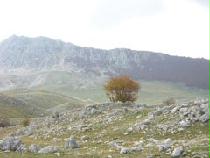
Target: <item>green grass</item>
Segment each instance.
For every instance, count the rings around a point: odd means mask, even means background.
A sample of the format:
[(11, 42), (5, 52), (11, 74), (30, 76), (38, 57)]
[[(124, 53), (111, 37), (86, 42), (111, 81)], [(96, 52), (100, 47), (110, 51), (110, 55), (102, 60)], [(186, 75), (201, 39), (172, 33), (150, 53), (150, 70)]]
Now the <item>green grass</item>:
[(181, 101), (180, 102), (192, 100), (201, 97), (208, 98), (208, 90), (199, 89), (197, 88), (193, 88), (187, 87), (181, 84), (167, 82), (151, 81), (142, 81), (142, 88), (140, 94), (140, 96), (138, 102), (146, 103), (151, 104), (157, 104), (162, 103), (162, 101), (168, 98), (173, 97), (177, 100)]
[[(104, 91), (103, 85), (106, 81), (106, 78), (99, 79), (90, 75), (84, 75), (65, 72), (59, 71), (51, 72), (48, 74), (49, 82), (45, 84), (40, 87), (42, 89), (50, 90), (53, 92), (57, 92), (68, 96), (72, 96), (80, 98), (85, 100), (89, 99), (94, 102), (98, 102), (100, 103), (108, 101), (108, 100)], [(139, 103), (153, 104), (157, 104), (162, 103), (162, 101), (170, 97), (173, 97), (179, 100), (185, 101), (194, 99), (198, 97), (208, 97), (208, 90), (204, 90), (196, 88), (191, 88), (187, 87), (182, 84), (168, 82), (152, 81), (140, 81), (141, 86), (141, 90), (139, 94), (139, 99), (136, 101)], [(78, 86), (75, 88), (74, 86), (75, 82)]]
[[(15, 102), (18, 100), (23, 101), (26, 105), (11, 105), (10, 102), (3, 102), (0, 99), (0, 116), (7, 117), (20, 117), (27, 116), (34, 117), (39, 116), (44, 113), (49, 109), (54, 110), (66, 110), (73, 106), (84, 104), (100, 103), (109, 102), (106, 96), (103, 86), (104, 81), (94, 80), (90, 75), (90, 78), (82, 76), (78, 74), (76, 75), (71, 73), (65, 72), (50, 72), (47, 76), (47, 82), (42, 85), (29, 89), (20, 89), (5, 91), (1, 93), (4, 95), (10, 97), (11, 100)], [(159, 104), (168, 98), (173, 97), (180, 102), (192, 100), (201, 97), (207, 98), (209, 94), (207, 90), (185, 87), (184, 85), (166, 82), (152, 81), (141, 81), (141, 88), (137, 102), (143, 104)], [(84, 87), (85, 83), (82, 82), (92, 83), (94, 84), (88, 84)], [(75, 87), (73, 86), (78, 85)]]
[(16, 117), (25, 117), (23, 116), (32, 117), (36, 117), (46, 113), (46, 110), (55, 107), (59, 107), (59, 105), (64, 105), (67, 107), (75, 106), (80, 105), (85, 103), (80, 100), (75, 98), (64, 96), (64, 95), (53, 92), (49, 92), (44, 90), (33, 90), (19, 89), (15, 89), (17, 90), (13, 90), (2, 92), (1, 94), (2, 100), (0, 100), (0, 108), (1, 108), (0, 112), (0, 116), (3, 117), (7, 117), (11, 118)]

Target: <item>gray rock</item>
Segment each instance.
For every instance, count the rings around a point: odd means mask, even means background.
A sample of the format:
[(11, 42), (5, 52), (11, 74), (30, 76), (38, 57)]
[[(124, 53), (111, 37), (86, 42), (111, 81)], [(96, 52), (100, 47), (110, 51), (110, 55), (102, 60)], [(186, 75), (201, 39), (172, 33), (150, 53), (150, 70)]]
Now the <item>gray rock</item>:
[(189, 127), (190, 125), (190, 121), (188, 120), (182, 120), (179, 122), (179, 126), (184, 127)]
[(20, 144), (22, 145), (18, 146), (16, 151), (19, 152), (26, 152), (27, 150), (26, 146), (24, 144)]
[(175, 158), (180, 157), (184, 150), (182, 146), (178, 147), (176, 147), (173, 151), (171, 155), (172, 158)]
[(29, 136), (33, 134), (33, 129), (30, 127), (28, 127), (26, 131), (25, 129), (25, 134), (24, 132), (25, 136)]
[(6, 151), (4, 150), (17, 151), (18, 148), (22, 146), (22, 143), (20, 139), (16, 137), (7, 137), (9, 138), (5, 138), (2, 142), (1, 140), (1, 146), (0, 144), (1, 150)]
[(120, 154), (127, 154), (133, 152), (142, 151), (143, 150), (142, 146), (135, 146), (133, 147), (120, 147), (121, 149)]
[(29, 136), (33, 134), (33, 130), (31, 126), (27, 126), (29, 127), (26, 127), (23, 129), (16, 130), (18, 131), (16, 133), (12, 133), (11, 137), (12, 136)]
[(158, 145), (159, 149), (159, 151), (163, 151), (166, 150), (172, 146), (173, 142), (169, 137), (168, 139), (167, 139), (163, 141)]
[(80, 117), (84, 118), (82, 117), (88, 117), (93, 115), (100, 114), (102, 111), (103, 110), (98, 108), (103, 108), (96, 104), (94, 105), (90, 105), (86, 106), (84, 110), (82, 112), (81, 110)]
[(71, 148), (69, 149), (79, 148), (80, 146), (79, 145), (74, 138), (70, 138), (66, 141), (65, 146), (66, 149)]
[(110, 145), (112, 147), (117, 149), (118, 150), (119, 150), (123, 147), (121, 146), (120, 146), (118, 142), (114, 140), (114, 141), (109, 142), (108, 145)]
[(121, 154), (127, 154), (131, 152), (129, 148), (123, 147), (122, 146), (120, 153)]
[(144, 149), (140, 146), (135, 146), (137, 147), (131, 147), (130, 149), (131, 153), (133, 150), (134, 152), (138, 151), (142, 151)]
[(137, 123), (133, 125), (132, 129), (136, 131), (140, 131), (146, 129), (151, 122), (151, 120), (149, 119), (145, 119), (144, 121)]
[(40, 147), (34, 144), (33, 143), (30, 147), (29, 145), (29, 151), (32, 153), (38, 153), (38, 152), (40, 149)]
[(129, 132), (133, 132), (133, 127), (130, 127), (126, 130)]
[(182, 107), (184, 108), (180, 108), (179, 111), (183, 113), (187, 113), (188, 109), (187, 107)]
[(209, 121), (209, 113), (206, 113), (200, 117), (199, 120), (200, 121), (204, 123), (208, 121)]
[(171, 113), (176, 113), (178, 111), (180, 107), (177, 106), (175, 107), (171, 110)]
[(149, 125), (151, 123), (151, 119), (146, 119), (141, 123), (144, 125)]
[(37, 152), (40, 154), (54, 153), (55, 153), (59, 151), (57, 147), (52, 146), (48, 146), (43, 148), (42, 148)]

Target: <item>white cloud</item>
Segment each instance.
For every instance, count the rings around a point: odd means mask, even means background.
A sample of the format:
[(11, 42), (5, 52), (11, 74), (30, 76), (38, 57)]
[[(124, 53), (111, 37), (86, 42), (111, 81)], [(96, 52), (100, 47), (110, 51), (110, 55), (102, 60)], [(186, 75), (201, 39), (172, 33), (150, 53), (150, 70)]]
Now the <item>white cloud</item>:
[(90, 46), (108, 49), (118, 47), (125, 47), (138, 50), (146, 50), (155, 51), (177, 55), (196, 57), (203, 57), (208, 58), (209, 50), (209, 9), (206, 5), (206, 0), (199, 1), (183, 0), (97, 0), (17, 0), (0, 0), (0, 17), (1, 21), (0, 28), (0, 41), (13, 34), (29, 36), (46, 36), (54, 38), (58, 38), (67, 41), (83, 46)]

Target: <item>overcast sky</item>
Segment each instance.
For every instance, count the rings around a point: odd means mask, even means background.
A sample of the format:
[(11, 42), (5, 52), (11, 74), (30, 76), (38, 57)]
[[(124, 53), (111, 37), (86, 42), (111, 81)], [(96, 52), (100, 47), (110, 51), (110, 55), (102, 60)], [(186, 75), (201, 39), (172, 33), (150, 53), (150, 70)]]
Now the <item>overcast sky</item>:
[(31, 37), (42, 36), (59, 39), (76, 44), (76, 45), (110, 49), (118, 47), (124, 47), (137, 50), (144, 50), (153, 51), (182, 56), (199, 57), (209, 58), (209, 0), (0, 0), (0, 41), (14, 34), (27, 36)]

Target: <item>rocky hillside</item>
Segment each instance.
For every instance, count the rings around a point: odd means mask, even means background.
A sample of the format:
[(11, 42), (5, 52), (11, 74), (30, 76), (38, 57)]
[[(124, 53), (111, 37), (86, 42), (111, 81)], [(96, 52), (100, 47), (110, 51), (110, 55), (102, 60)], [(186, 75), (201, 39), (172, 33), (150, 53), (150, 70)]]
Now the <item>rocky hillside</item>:
[[(184, 157), (188, 158), (192, 157), (205, 158), (209, 157), (209, 100), (198, 100), (187, 103), (177, 104), (168, 106), (162, 105), (146, 106), (148, 105), (136, 105), (114, 104), (110, 103), (102, 104), (89, 105), (82, 107), (75, 107), (68, 111), (60, 113), (54, 113), (52, 116), (33, 120), (29, 126), (25, 127), (20, 126), (4, 128), (0, 128), (0, 156), (11, 156), (16, 157), (22, 153), (22, 157), (35, 157), (44, 155), (51, 157), (102, 157), (106, 158), (123, 157), (155, 158), (162, 157), (166, 158), (175, 157)], [(11, 131), (6, 133), (4, 131)]]
[[(35, 72), (57, 70), (61, 71), (85, 73), (91, 73), (97, 76), (106, 76), (124, 74), (129, 74), (137, 79), (167, 81), (184, 83), (189, 86), (193, 86), (208, 89), (209, 85), (209, 61), (204, 59), (195, 59), (183, 57), (173, 56), (163, 54), (144, 51), (137, 51), (128, 49), (120, 48), (109, 50), (81, 47), (75, 45), (71, 43), (66, 43), (59, 40), (55, 40), (43, 37), (31, 38), (20, 36), (13, 36), (0, 43), (0, 74), (26, 74), (30, 72)], [(4, 83), (12, 84), (12, 80), (6, 81), (4, 76), (4, 80), (0, 78), (0, 85)]]

